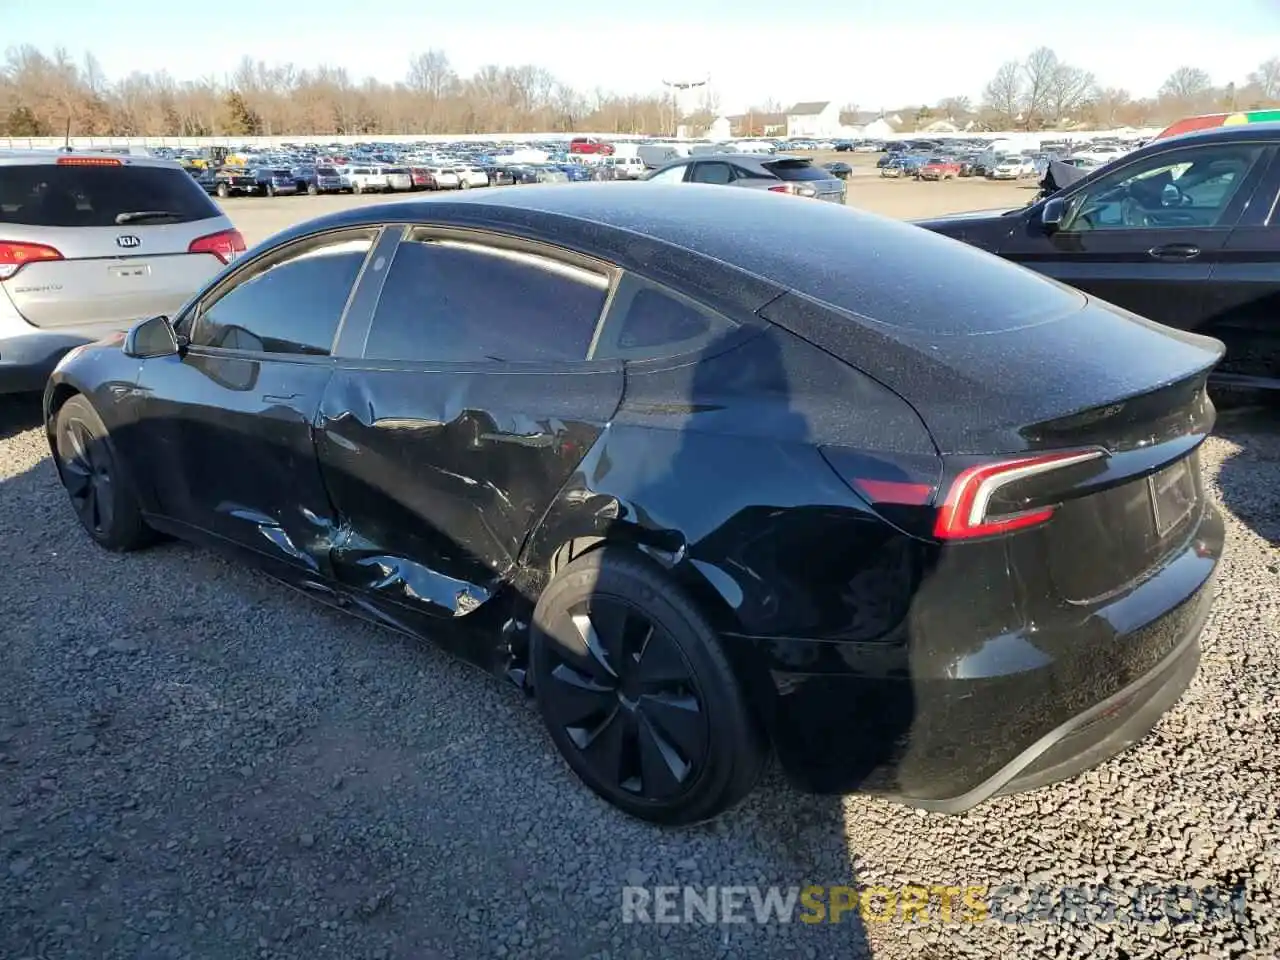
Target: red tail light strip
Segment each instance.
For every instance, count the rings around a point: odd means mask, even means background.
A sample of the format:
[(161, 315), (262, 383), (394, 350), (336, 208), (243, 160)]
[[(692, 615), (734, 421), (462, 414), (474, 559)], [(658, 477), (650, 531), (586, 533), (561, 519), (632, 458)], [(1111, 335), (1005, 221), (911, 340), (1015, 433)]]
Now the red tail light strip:
[(1107, 452), (1097, 448), (1021, 458), (971, 467), (960, 474), (953, 483), (938, 513), (933, 534), (940, 539), (953, 540), (987, 536), (1039, 524), (1051, 518), (1056, 508), (1051, 506), (992, 518), (986, 515), (991, 499), (1000, 489), (1012, 483), (1042, 474), (1105, 457)]

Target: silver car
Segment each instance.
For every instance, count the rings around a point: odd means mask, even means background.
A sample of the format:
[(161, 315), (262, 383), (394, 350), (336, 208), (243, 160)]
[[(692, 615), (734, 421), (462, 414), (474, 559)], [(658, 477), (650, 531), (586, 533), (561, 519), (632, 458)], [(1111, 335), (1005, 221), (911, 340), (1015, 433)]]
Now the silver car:
[(146, 157), (45, 151), (0, 151), (0, 393), (40, 390), (57, 361), (72, 348), (127, 328), (136, 319), (175, 312), (214, 274), (245, 250), (244, 239), (201, 187), (177, 162)]
[(751, 188), (839, 203), (845, 201), (845, 183), (807, 158), (779, 155), (766, 155), (742, 153), (714, 153), (680, 159), (650, 173), (642, 179), (647, 182), (699, 183)]

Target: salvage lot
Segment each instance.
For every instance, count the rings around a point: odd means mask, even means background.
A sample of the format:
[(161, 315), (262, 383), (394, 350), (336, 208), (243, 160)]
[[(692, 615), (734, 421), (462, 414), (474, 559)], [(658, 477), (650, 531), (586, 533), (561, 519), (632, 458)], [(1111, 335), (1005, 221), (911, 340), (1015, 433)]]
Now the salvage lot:
[[(416, 644), (329, 612), (200, 551), (177, 544), (126, 557), (104, 554), (83, 536), (58, 488), (32, 404), (5, 401), (0, 426), (0, 539), (12, 557), (0, 582), (5, 696), (0, 697), (0, 856), (0, 912), (6, 956), (232, 957), (729, 956), (891, 957), (1030, 956), (1265, 955), (1277, 947), (1277, 816), (1278, 574), (1280, 443), (1273, 415), (1233, 411), (1204, 452), (1205, 469), (1228, 516), (1228, 547), (1200, 674), (1180, 703), (1138, 747), (1079, 778), (1026, 796), (998, 799), (960, 817), (921, 814), (872, 799), (806, 798), (771, 777), (742, 807), (707, 827), (663, 832), (628, 820), (587, 793), (560, 762), (533, 711), (512, 688)], [(623, 884), (1080, 885), (1233, 884), (1250, 883), (1244, 922), (1143, 925), (948, 923), (861, 923), (850, 913), (841, 924), (623, 926), (620, 907)], [(1017, 204), (1032, 196), (1024, 186), (980, 182), (918, 183), (859, 178), (850, 182), (850, 203), (900, 217)], [(301, 197), (228, 201), (225, 207), (252, 244), (306, 216), (381, 198)]]

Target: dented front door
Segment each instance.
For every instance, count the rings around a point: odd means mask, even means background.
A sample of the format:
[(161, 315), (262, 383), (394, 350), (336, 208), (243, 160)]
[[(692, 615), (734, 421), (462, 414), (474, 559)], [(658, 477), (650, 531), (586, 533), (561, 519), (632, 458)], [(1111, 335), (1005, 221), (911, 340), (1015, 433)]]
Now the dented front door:
[(420, 365), (342, 360), (323, 396), (316, 435), (320, 465), (341, 525), (330, 556), (336, 579), (393, 612), (398, 609), (440, 617), (461, 617), (483, 606), (513, 568), (525, 538), (613, 415), (622, 396), (623, 376), (619, 362), (536, 364), (483, 363)]

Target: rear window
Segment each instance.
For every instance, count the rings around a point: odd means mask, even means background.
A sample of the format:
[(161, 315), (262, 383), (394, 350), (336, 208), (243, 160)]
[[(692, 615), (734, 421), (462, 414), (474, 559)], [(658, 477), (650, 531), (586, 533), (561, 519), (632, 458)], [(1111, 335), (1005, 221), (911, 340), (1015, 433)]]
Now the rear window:
[(804, 181), (833, 179), (828, 171), (815, 167), (809, 160), (779, 160), (762, 164), (765, 168), (782, 180), (787, 181)]
[(319, 176), (338, 176), (338, 173), (336, 169), (332, 167), (318, 167), (316, 171)]
[(386, 174), (408, 174), (409, 170), (406, 168), (396, 167), (386, 169)]
[(41, 164), (0, 166), (0, 223), (42, 227), (91, 227), (116, 226), (120, 214), (144, 211), (165, 211), (174, 215), (165, 222), (174, 223), (188, 222), (220, 216), (220, 211), (189, 175), (182, 169), (144, 166), (90, 166)]
[(292, 176), (291, 171), (286, 169), (276, 169), (271, 171), (274, 176), (279, 177), (283, 177), (287, 178)]

